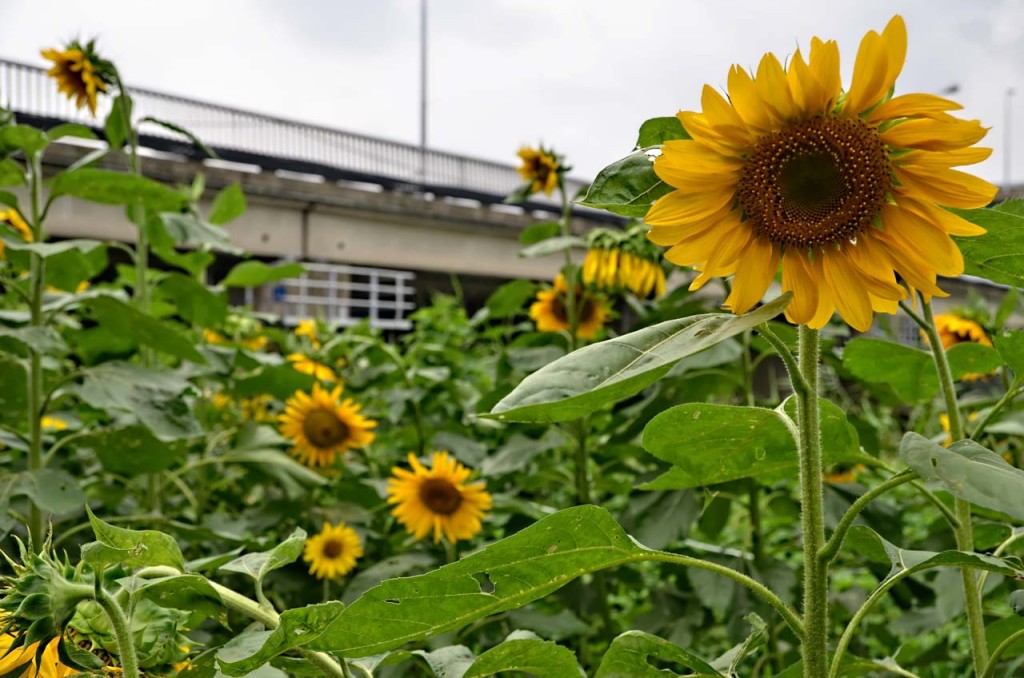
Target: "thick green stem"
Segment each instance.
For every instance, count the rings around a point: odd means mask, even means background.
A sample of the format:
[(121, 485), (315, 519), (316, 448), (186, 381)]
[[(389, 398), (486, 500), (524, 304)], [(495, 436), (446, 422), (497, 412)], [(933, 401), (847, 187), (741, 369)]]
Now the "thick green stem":
[[(29, 348), (28, 417), (29, 442), (28, 469), (30, 473), (41, 470), (45, 465), (42, 449), (42, 425), (43, 405), (45, 397), (41, 355), (35, 348)], [(34, 251), (30, 255), (30, 324), (40, 328), (44, 323), (42, 310), (43, 296), (45, 292), (45, 259)], [(43, 242), (45, 238), (41, 213), (43, 181), (40, 156), (38, 152), (30, 156), (31, 226), (34, 242)], [(29, 528), (33, 551), (37, 553), (42, 549), (44, 538), (44, 514), (35, 501), (30, 499)]]
[(818, 331), (801, 325), (799, 329), (798, 370), (803, 379), (803, 389), (794, 384), (798, 402), (797, 424), (799, 435), (798, 446), (800, 469), (801, 508), (804, 560), (803, 612), (805, 635), (801, 648), (804, 678), (820, 678), (826, 674), (828, 657), (828, 560), (821, 556), (825, 545), (820, 418), (818, 398), (818, 385), (820, 345)]
[(118, 646), (118, 653), (121, 664), (122, 676), (126, 678), (140, 678), (137, 656), (128, 620), (117, 601), (99, 584), (100, 579), (98, 575), (95, 592), (97, 601), (105, 612), (111, 624)]
[[(950, 434), (953, 441), (962, 440), (965, 436), (951, 371), (947, 357), (936, 328), (930, 303), (922, 297), (923, 321), (922, 327), (927, 334), (946, 407), (950, 428)], [(988, 661), (988, 651), (985, 633), (982, 602), (977, 573), (968, 567), (963, 567), (961, 571), (965, 595), (965, 603), (975, 674), (981, 676)], [(956, 497), (955, 512), (959, 524), (955, 532), (958, 551), (974, 552), (971, 510), (969, 502)]]

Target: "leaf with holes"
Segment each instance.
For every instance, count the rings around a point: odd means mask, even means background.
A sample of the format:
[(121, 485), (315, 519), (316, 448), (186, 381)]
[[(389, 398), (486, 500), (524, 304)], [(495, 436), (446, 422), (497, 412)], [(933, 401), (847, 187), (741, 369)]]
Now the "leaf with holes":
[(543, 519), (519, 532), (459, 561), (422, 575), (385, 581), (371, 589), (344, 610), (336, 624), (308, 647), (334, 652), (347, 657), (360, 657), (382, 652), (458, 628), (485, 616), (520, 607), (553, 591), (584, 574), (642, 559), (649, 551), (632, 540), (605, 509), (594, 506), (582, 506), (564, 510)]
[(601, 170), (582, 198), (577, 201), (581, 205), (593, 208), (606, 210), (624, 216), (639, 218), (645, 217), (651, 206), (658, 199), (675, 189), (662, 181), (655, 173), (653, 163), (654, 157), (648, 148), (634, 152)]
[[(614, 639), (603, 657), (594, 678), (662, 678), (667, 674), (660, 667), (666, 662), (673, 662), (693, 671), (690, 678), (726, 678), (706, 661), (668, 641), (648, 633), (634, 630), (625, 632)], [(652, 660), (659, 662), (652, 665)]]
[(788, 293), (742, 316), (718, 313), (705, 314), (663, 322), (626, 335), (581, 348), (547, 365), (526, 378), (485, 416), (503, 421), (524, 422), (558, 422), (582, 417), (604, 406), (637, 393), (661, 378), (679, 361), (777, 316), (789, 303), (792, 296)]
[(132, 530), (115, 526), (101, 520), (86, 506), (89, 521), (98, 541), (82, 546), (82, 560), (92, 565), (122, 564), (129, 567), (168, 566), (183, 572), (185, 566), (184, 559), (176, 541), (169, 535), (153, 530)]

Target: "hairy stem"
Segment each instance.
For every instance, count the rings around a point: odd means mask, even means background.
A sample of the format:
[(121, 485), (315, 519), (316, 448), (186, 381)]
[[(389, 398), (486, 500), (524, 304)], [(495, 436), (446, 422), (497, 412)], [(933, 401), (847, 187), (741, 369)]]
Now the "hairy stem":
[(95, 590), (96, 599), (108, 617), (118, 645), (118, 653), (121, 664), (121, 675), (125, 678), (140, 678), (137, 656), (128, 620), (118, 602), (100, 585), (101, 577), (97, 575)]
[[(42, 453), (42, 427), (43, 405), (45, 397), (41, 355), (37, 349), (29, 348), (28, 421), (29, 438), (28, 469), (30, 473), (38, 471), (45, 467), (45, 460)], [(38, 151), (30, 156), (31, 226), (34, 242), (44, 242), (45, 236), (41, 211), (43, 178), (40, 155)], [(45, 268), (46, 262), (39, 253), (30, 252), (30, 324), (40, 328), (44, 323), (42, 308), (46, 273)], [(40, 552), (44, 539), (44, 514), (34, 500), (30, 499), (29, 528), (33, 552)]]

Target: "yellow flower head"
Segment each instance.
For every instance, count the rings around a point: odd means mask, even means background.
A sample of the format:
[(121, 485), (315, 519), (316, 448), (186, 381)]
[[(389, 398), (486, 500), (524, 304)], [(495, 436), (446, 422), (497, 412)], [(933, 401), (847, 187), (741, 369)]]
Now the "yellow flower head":
[(286, 356), (286, 360), (291, 363), (294, 369), (305, 374), (308, 374), (321, 381), (328, 382), (339, 382), (338, 376), (330, 367), (303, 354), (299, 353), (293, 353)]
[[(563, 275), (559, 273), (552, 288), (536, 292), (536, 300), (530, 307), (529, 316), (535, 321), (538, 331), (545, 332), (569, 331), (570, 327), (566, 303), (568, 287)], [(577, 321), (577, 337), (592, 340), (608, 319), (609, 314), (603, 298), (582, 288), (577, 288), (576, 297), (579, 314)]]
[(950, 236), (977, 236), (985, 231), (941, 207), (973, 208), (987, 205), (996, 193), (994, 185), (953, 168), (986, 160), (992, 150), (972, 147), (987, 133), (977, 120), (960, 120), (947, 112), (962, 108), (954, 102), (931, 94), (890, 95), (905, 60), (907, 37), (903, 18), (895, 16), (881, 34), (871, 30), (861, 41), (848, 91), (841, 88), (837, 43), (813, 38), (808, 58), (798, 49), (785, 69), (773, 54), (765, 54), (754, 74), (734, 65), (728, 76), (728, 99), (708, 85), (703, 90), (702, 111), (677, 114), (692, 139), (667, 141), (653, 167), (658, 176), (676, 190), (656, 201), (645, 218), (653, 243), (671, 248), (664, 255), (673, 263), (701, 271), (691, 288), (697, 289), (714, 276), (735, 276), (725, 306), (736, 313), (745, 312), (760, 300), (782, 264), (782, 289), (795, 294), (785, 314), (791, 322), (822, 328), (836, 310), (855, 330), (868, 330), (875, 312), (896, 313), (898, 301), (908, 293), (895, 279), (927, 296), (946, 296), (936, 284), (936, 275), (957, 276), (963, 272), (963, 256)]
[(450, 544), (470, 539), (482, 530), (481, 520), (492, 505), (491, 496), (487, 493), (483, 482), (467, 483), (471, 471), (445, 452), (433, 452), (429, 471), (411, 452), (407, 457), (412, 470), (395, 467), (388, 482), (388, 503), (395, 505), (391, 512), (415, 539), (420, 540), (432, 532), (434, 542), (438, 543), (443, 535)]
[(54, 63), (47, 73), (56, 80), (59, 90), (80, 109), (86, 106), (95, 118), (98, 94), (107, 91), (108, 85), (115, 82), (114, 66), (96, 55), (93, 40), (83, 46), (77, 41), (73, 41), (63, 49), (45, 49), (41, 51), (41, 56)]
[[(36, 660), (36, 655), (39, 649), (39, 643), (33, 643), (20, 648), (10, 649), (16, 637), (11, 634), (0, 634), (0, 676), (12, 675), (22, 678), (64, 678), (68, 676), (79, 675), (77, 671), (63, 664), (60, 660), (58, 652), (59, 638), (55, 637), (47, 643), (38, 662)], [(13, 673), (20, 668), (21, 673)]]
[(60, 418), (48, 416), (43, 416), (40, 423), (43, 430), (50, 431), (60, 431), (67, 430), (68, 426), (67, 422)]
[(333, 466), (338, 455), (352, 449), (365, 447), (374, 441), (375, 435), (371, 430), (377, 426), (376, 422), (359, 414), (360, 406), (350, 399), (340, 400), (342, 387), (338, 386), (331, 391), (324, 390), (319, 384), (314, 384), (311, 395), (298, 390), (285, 404), (285, 412), (278, 418), (280, 433), (294, 442), (289, 453), (310, 468)]
[(333, 525), (325, 521), (321, 532), (307, 539), (304, 547), (303, 558), (310, 566), (309, 573), (320, 579), (334, 579), (346, 575), (355, 568), (357, 559), (363, 555), (362, 543), (357, 533), (343, 522)]
[(313, 346), (318, 348), (321, 344), (318, 334), (318, 328), (317, 321), (313, 319), (304, 319), (299, 322), (294, 331), (294, 334), (299, 337), (307, 337)]
[(553, 152), (547, 151), (541, 147), (536, 149), (524, 146), (516, 153), (522, 161), (522, 165), (517, 170), (525, 182), (530, 182), (530, 194), (542, 191), (549, 196), (558, 186), (560, 173), (565, 171), (558, 158)]
[[(944, 349), (948, 349), (952, 346), (961, 343), (976, 343), (986, 346), (992, 346), (992, 342), (980, 324), (972, 320), (949, 313), (939, 314), (934, 317), (935, 327)], [(987, 375), (978, 373), (963, 374), (962, 381), (973, 381), (984, 379)], [(922, 338), (927, 345), (928, 341), (922, 330)]]
[(586, 285), (609, 291), (628, 289), (639, 298), (658, 297), (664, 294), (666, 286), (666, 278), (664, 270), (660, 262), (615, 248), (590, 248), (587, 253), (582, 268), (582, 279)]

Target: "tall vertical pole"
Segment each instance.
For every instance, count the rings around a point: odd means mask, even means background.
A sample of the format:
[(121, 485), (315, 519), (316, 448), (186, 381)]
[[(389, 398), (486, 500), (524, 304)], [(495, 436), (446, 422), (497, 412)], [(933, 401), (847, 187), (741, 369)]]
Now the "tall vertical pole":
[(1005, 91), (1004, 102), (1004, 136), (1003, 153), (1004, 157), (1003, 180), (1003, 196), (1005, 200), (1011, 197), (1012, 183), (1012, 139), (1011, 135), (1012, 129), (1012, 99), (1015, 94), (1014, 88), (1009, 88)]
[(427, 0), (420, 0), (420, 91), (420, 159), (421, 163), (420, 170), (421, 182), (426, 183), (427, 175), (426, 170), (427, 148), (427, 20)]

